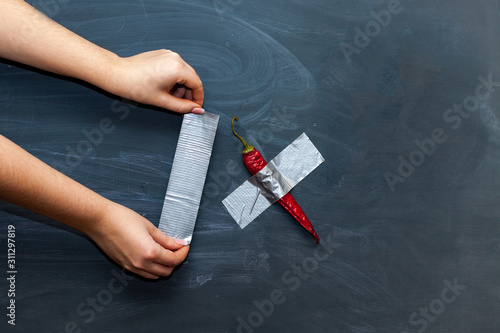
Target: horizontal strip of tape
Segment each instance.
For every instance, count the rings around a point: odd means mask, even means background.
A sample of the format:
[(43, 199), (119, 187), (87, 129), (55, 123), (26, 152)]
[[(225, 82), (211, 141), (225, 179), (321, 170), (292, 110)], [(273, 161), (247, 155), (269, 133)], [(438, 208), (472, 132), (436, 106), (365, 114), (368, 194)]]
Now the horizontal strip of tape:
[(250, 178), (223, 200), (223, 204), (233, 218), (242, 229), (250, 223), (270, 206), (286, 194), (324, 161), (323, 157), (305, 133), (304, 133), (281, 152), (265, 167), (261, 171)]
[(202, 115), (188, 114), (184, 115), (174, 159), (158, 228), (167, 235), (176, 239), (184, 240), (186, 244), (190, 244), (200, 204), (201, 198), (209, 164), (218, 123), (220, 116), (210, 113), (206, 113)]

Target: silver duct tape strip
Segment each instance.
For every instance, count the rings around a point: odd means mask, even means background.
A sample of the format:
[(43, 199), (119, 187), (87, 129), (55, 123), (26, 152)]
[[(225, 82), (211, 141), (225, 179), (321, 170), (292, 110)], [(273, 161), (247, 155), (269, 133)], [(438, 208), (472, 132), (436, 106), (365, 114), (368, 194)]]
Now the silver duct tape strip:
[(183, 120), (166, 194), (158, 228), (167, 235), (176, 239), (184, 240), (186, 244), (190, 244), (197, 216), (212, 150), (219, 119), (218, 115), (207, 113), (203, 115), (185, 114)]
[(324, 158), (304, 132), (293, 142), (281, 152), (265, 167), (261, 171), (250, 178), (223, 200), (223, 204), (233, 218), (242, 229), (244, 228), (269, 207), (276, 202), (322, 163), (324, 162)]

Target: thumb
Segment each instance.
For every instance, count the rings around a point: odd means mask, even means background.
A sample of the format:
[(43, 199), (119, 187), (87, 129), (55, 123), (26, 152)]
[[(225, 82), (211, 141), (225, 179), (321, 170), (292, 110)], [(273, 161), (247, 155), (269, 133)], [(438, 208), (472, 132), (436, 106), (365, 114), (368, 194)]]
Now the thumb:
[(160, 106), (169, 110), (183, 114), (190, 113), (193, 109), (197, 108), (201, 108), (201, 106), (195, 102), (191, 101), (192, 100), (176, 97), (165, 92), (162, 96), (159, 107)]
[(159, 244), (166, 249), (174, 251), (179, 249), (183, 247), (184, 245), (178, 243), (172, 238), (164, 234), (162, 231), (155, 227), (150, 233), (153, 239)]

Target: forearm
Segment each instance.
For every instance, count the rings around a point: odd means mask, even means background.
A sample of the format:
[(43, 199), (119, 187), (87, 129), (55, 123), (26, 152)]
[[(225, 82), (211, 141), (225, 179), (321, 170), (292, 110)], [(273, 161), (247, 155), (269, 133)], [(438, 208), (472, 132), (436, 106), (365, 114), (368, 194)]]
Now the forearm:
[(50, 167), (4, 137), (0, 135), (0, 198), (76, 228), (87, 233), (97, 227), (108, 208), (113, 203)]
[(0, 57), (8, 59), (62, 75), (80, 79), (105, 89), (107, 81), (111, 79), (113, 73), (112, 69), (119, 57), (112, 53), (94, 44), (75, 34), (47, 17), (25, 2), (20, 0), (0, 0), (0, 45)]
[(204, 92), (202, 83), (195, 70), (190, 66), (176, 53), (166, 50), (151, 51), (127, 58), (123, 58), (94, 44), (75, 34), (47, 17), (22, 0), (0, 0), (0, 57), (8, 59), (62, 75), (76, 78), (88, 82), (109, 92), (135, 101), (160, 107), (181, 113), (203, 113)]

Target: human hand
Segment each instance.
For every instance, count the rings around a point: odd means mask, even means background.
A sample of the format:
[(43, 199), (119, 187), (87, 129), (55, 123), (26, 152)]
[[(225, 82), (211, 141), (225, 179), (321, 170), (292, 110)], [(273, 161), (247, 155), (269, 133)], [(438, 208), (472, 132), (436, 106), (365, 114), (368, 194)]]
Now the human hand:
[(205, 112), (202, 108), (204, 100), (204, 92), (202, 83), (195, 70), (176, 53), (168, 50), (157, 50), (139, 54), (131, 57), (117, 59), (111, 77), (106, 80), (103, 88), (117, 95), (142, 103), (160, 107), (181, 113), (194, 113), (201, 114)]
[(194, 69), (190, 66), (176, 53), (164, 49), (142, 53), (131, 57), (123, 58), (92, 43), (48, 18), (24, 1), (5, 1), (0, 1), (0, 20), (2, 27), (0, 31), (0, 57), (23, 63), (44, 70), (86, 81), (112, 93), (135, 101), (164, 108), (181, 113), (202, 113), (204, 95), (202, 83)]
[(161, 276), (169, 276), (175, 267), (184, 261), (189, 251), (189, 247), (178, 244), (174, 239), (167, 236), (147, 220), (135, 212), (123, 206), (112, 202), (101, 220), (93, 225), (91, 230), (84, 230), (109, 257), (129, 271), (150, 279), (157, 279)]

